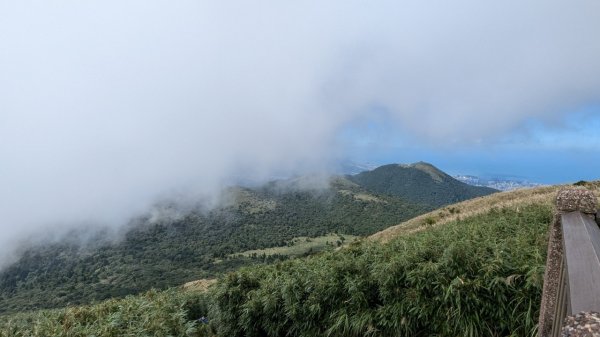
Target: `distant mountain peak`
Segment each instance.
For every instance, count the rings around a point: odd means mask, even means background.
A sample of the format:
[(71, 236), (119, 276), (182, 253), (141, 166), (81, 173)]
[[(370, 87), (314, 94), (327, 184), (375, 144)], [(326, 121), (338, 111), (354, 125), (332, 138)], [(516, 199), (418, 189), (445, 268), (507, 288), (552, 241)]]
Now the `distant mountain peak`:
[(426, 162), (420, 161), (415, 163), (409, 164), (399, 164), (400, 167), (407, 168), (411, 168), (419, 170), (424, 172), (430, 175), (432, 179), (439, 183), (444, 182), (444, 177), (448, 176), (445, 173), (433, 165)]
[(430, 163), (420, 161), (412, 164), (392, 164), (381, 166), (371, 171), (366, 171), (348, 178), (354, 182), (372, 192), (399, 197), (438, 207), (472, 198), (498, 192), (493, 188), (470, 186), (453, 178)]

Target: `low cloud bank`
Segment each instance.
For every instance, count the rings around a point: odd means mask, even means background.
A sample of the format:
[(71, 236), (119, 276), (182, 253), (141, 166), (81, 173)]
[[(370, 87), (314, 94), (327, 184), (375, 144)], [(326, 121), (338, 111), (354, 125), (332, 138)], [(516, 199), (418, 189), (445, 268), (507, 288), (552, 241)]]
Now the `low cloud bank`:
[(171, 195), (208, 196), (237, 178), (259, 180), (268, 176), (325, 170), (338, 159), (340, 145), (335, 136), (348, 124), (368, 119), (374, 110), (381, 111), (402, 131), (427, 146), (449, 146), (488, 142), (522, 126), (525, 121), (533, 119), (548, 122), (560, 120), (571, 111), (600, 102), (600, 22), (598, 1), (549, 1), (484, 3), (475, 1), (383, 1), (375, 3), (342, 0), (325, 2), (312, 1), (293, 3), (274, 1), (231, 3), (139, 1), (72, 2), (60, 5), (44, 1), (0, 3), (0, 159), (0, 231), (0, 262), (14, 254), (16, 239), (47, 229), (67, 228), (83, 223), (119, 226), (135, 215), (146, 211), (156, 200)]

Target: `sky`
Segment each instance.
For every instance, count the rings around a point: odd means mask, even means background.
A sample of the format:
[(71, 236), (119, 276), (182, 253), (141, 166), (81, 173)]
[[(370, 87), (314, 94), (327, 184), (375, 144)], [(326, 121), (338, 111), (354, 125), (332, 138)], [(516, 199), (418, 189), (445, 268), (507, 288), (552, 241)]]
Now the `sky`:
[(0, 248), (0, 260), (12, 253), (12, 243), (31, 233), (92, 223), (118, 226), (163, 198), (195, 199), (212, 195), (236, 179), (266, 179), (270, 177), (332, 170), (342, 160), (377, 163), (427, 161), (450, 173), (519, 176), (538, 182), (553, 183), (599, 178), (600, 83), (600, 1), (559, 1), (549, 0), (486, 2), (470, 0), (368, 1), (349, 0), (313, 1), (171, 1), (143, 0), (31, 1), (0, 1)]
[(397, 162), (406, 163), (425, 161), (433, 163), (452, 175), (467, 174), (487, 178), (497, 178), (523, 180), (545, 184), (555, 184), (600, 179), (600, 111), (600, 107), (591, 105), (582, 110), (567, 113), (559, 120), (543, 124), (537, 120), (532, 120), (502, 134), (496, 139), (450, 146), (437, 144), (431, 145), (414, 142), (412, 136), (408, 135), (384, 118), (357, 125), (349, 126), (339, 133), (340, 142), (346, 145), (345, 153), (350, 162), (367, 164), (374, 166)]

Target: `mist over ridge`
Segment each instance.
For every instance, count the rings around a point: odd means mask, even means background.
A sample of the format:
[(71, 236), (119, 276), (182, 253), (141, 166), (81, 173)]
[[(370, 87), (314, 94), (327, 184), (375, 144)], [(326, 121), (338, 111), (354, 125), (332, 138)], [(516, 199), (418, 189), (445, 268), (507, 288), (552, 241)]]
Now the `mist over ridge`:
[(57, 232), (83, 224), (91, 226), (109, 225), (118, 228), (135, 216), (148, 210), (157, 200), (173, 198), (184, 200), (211, 198), (236, 177), (259, 181), (274, 175), (288, 175), (329, 171), (343, 155), (338, 135), (350, 124), (370, 119), (375, 109), (416, 143), (442, 148), (468, 144), (488, 144), (533, 120), (556, 126), (571, 112), (600, 102), (600, 44), (598, 40), (600, 3), (593, 1), (548, 1), (485, 3), (463, 0), (456, 2), (383, 1), (376, 4), (352, 1), (285, 3), (264, 0), (259, 3), (233, 3), (134, 1), (71, 2), (64, 6), (43, 1), (0, 4), (0, 187), (0, 262), (13, 254), (19, 239), (33, 233)]

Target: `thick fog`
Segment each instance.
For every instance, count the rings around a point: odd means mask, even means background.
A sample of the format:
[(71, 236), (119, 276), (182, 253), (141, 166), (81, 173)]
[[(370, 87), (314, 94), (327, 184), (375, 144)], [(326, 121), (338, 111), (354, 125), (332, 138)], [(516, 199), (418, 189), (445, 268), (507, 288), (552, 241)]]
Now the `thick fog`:
[(572, 111), (600, 102), (600, 2), (596, 1), (342, 1), (103, 1), (3, 1), (0, 5), (0, 261), (11, 255), (18, 239), (31, 233), (88, 224), (117, 226), (145, 210), (158, 199), (174, 196), (188, 198), (210, 195), (232, 181), (328, 169), (340, 157), (340, 140), (335, 136), (349, 124), (368, 120), (373, 111), (382, 112), (417, 143), (443, 147), (492, 141), (532, 120), (555, 124)]

